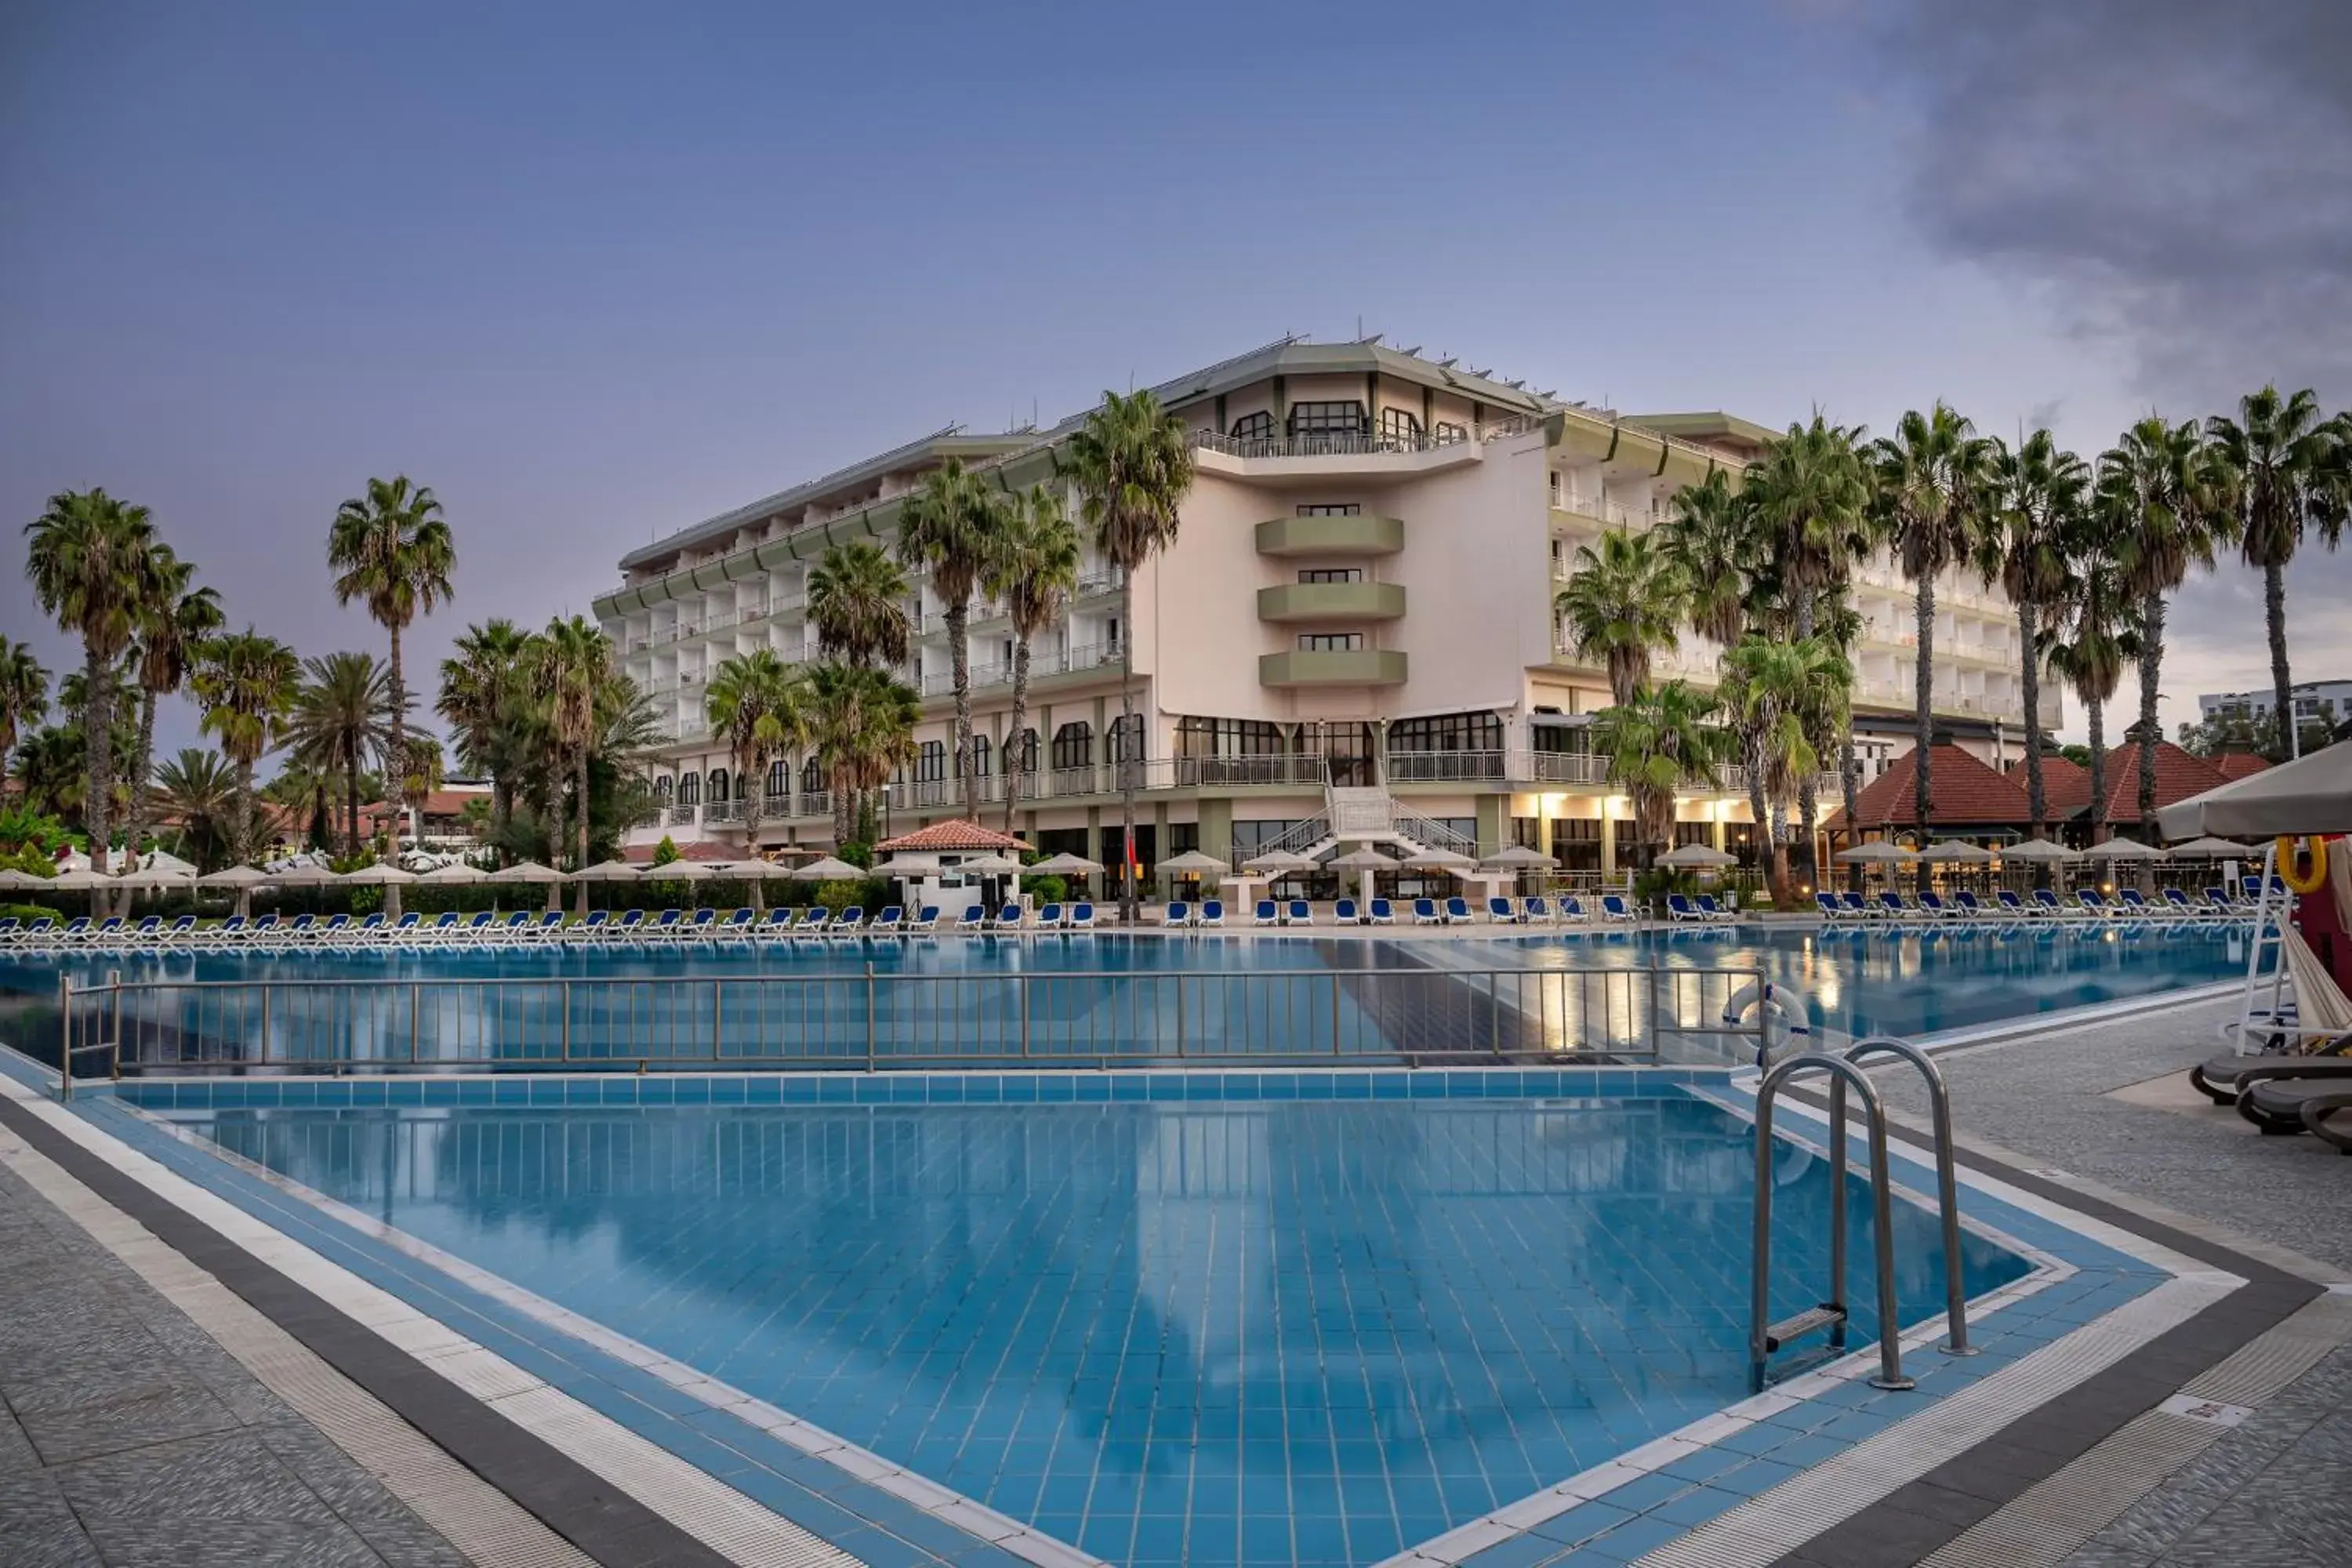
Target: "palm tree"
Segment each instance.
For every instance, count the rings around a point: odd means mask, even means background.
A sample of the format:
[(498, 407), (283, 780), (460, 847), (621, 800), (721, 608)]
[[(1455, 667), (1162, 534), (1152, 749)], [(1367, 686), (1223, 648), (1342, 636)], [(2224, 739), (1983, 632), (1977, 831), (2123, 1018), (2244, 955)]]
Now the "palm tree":
[(189, 682), (203, 710), (200, 729), (215, 739), (236, 768), (238, 807), (233, 849), (238, 862), (249, 860), (254, 847), (255, 813), (254, 771), (260, 757), (277, 743), (284, 719), (293, 706), (300, 668), (292, 648), (249, 627), (246, 632), (218, 634), (199, 646)]
[(1824, 740), (1844, 729), (1852, 675), (1843, 654), (1825, 638), (1819, 636), (1786, 642), (1751, 635), (1727, 653), (1720, 700), (1743, 742), (1757, 787), (1768, 801), (1766, 820), (1771, 830), (1772, 879), (1776, 899), (1785, 897), (1790, 881), (1788, 844), (1779, 828), (1803, 786), (1822, 768)]
[(817, 631), (820, 653), (858, 664), (898, 668), (908, 660), (912, 631), (908, 605), (910, 590), (903, 570), (877, 543), (862, 540), (830, 547), (808, 575), (807, 613)]
[(1884, 533), (1893, 544), (1900, 569), (1914, 583), (1916, 646), (1915, 666), (1916, 739), (1915, 811), (1923, 834), (1932, 820), (1933, 679), (1937, 577), (1953, 564), (1973, 557), (1986, 507), (1990, 448), (1968, 420), (1938, 400), (1927, 415), (1906, 411), (1891, 436), (1873, 446), (1873, 505)]
[(2263, 573), (2265, 616), (2282, 758), (2294, 754), (2298, 747), (2285, 626), (2284, 575), (2307, 530), (2315, 532), (2331, 551), (2340, 542), (2352, 492), (2344, 458), (2347, 432), (2340, 421), (2322, 420), (2314, 392), (2305, 388), (2283, 397), (2273, 384), (2240, 399), (2238, 419), (2211, 416), (2205, 427), (2234, 516), (2231, 531), (2239, 537), (2244, 561)]
[(394, 703), (388, 668), (366, 652), (349, 651), (307, 659), (293, 710), (283, 730), (295, 762), (329, 779), (341, 780), (344, 800), (344, 854), (356, 857), (362, 842), (360, 825), (361, 777), (371, 758), (388, 767), (393, 760)]
[(1626, 706), (1648, 681), (1651, 650), (1673, 644), (1685, 615), (1688, 589), (1656, 534), (1620, 531), (1603, 532), (1597, 553), (1590, 545), (1578, 547), (1573, 575), (1555, 598), (1555, 608), (1579, 658), (1605, 665), (1614, 703)]
[(225, 625), (216, 593), (209, 587), (193, 587), (194, 567), (159, 543), (150, 550), (148, 575), (137, 608), (137, 676), (141, 699), (131, 788), (127, 807), (125, 871), (134, 867), (149, 816), (149, 783), (152, 769), (154, 724), (159, 697), (177, 692), (185, 679), (195, 646)]
[(386, 772), (395, 796), (394, 803), (404, 814), (408, 804), (404, 724), (410, 705), (404, 680), (401, 637), (407, 626), (452, 595), (451, 574), (456, 563), (454, 536), (431, 489), (399, 476), (390, 482), (370, 478), (365, 496), (344, 500), (330, 529), (328, 563), (338, 574), (333, 586), (340, 605), (362, 600), (371, 617), (389, 634), (389, 674), (394, 707)]
[(2094, 519), (2081, 518), (2074, 540), (2074, 563), (2058, 600), (2059, 622), (2044, 633), (2049, 668), (2072, 687), (2085, 707), (2088, 730), (2092, 841), (2097, 843), (2107, 837), (2107, 793), (2105, 710), (2119, 688), (2125, 666), (2140, 656), (2140, 602), (2131, 595), (2105, 529)]
[(809, 737), (821, 767), (825, 771), (833, 797), (836, 846), (850, 842), (856, 796), (887, 782), (891, 771), (915, 755), (914, 730), (920, 717), (920, 694), (883, 669), (828, 659), (808, 670), (807, 714)]
[(48, 712), (48, 672), (38, 661), (28, 646), (0, 636), (0, 773), (4, 772), (23, 731), (44, 721)]
[(1078, 577), (1080, 540), (1058, 494), (1038, 484), (1019, 500), (983, 581), (984, 591), (1005, 604), (1014, 636), (1012, 689), (1007, 743), (1002, 749), (1004, 776), (1003, 830), (1012, 834), (1025, 758), (1020, 741), (1025, 722), (1033, 640), (1057, 621)]
[(979, 795), (972, 756), (968, 626), (971, 597), (1002, 545), (1013, 510), (1010, 502), (951, 457), (926, 475), (920, 489), (903, 504), (897, 543), (898, 557), (908, 567), (929, 567), (932, 590), (941, 602), (950, 650), (954, 699), (954, 764), (967, 817), (978, 820)]
[(2140, 709), (2136, 729), (2140, 752), (2137, 806), (2142, 823), (2153, 823), (2155, 783), (2154, 748), (2162, 739), (2158, 712), (2165, 626), (2165, 596), (2183, 583), (2193, 565), (2212, 566), (2217, 546), (2232, 536), (2233, 521), (2216, 465), (2193, 420), (2172, 426), (2152, 415), (2126, 429), (2117, 446), (2100, 455), (2095, 491), (2125, 591), (2138, 601)]
[[(558, 771), (569, 763), (574, 794), (576, 869), (588, 865), (591, 799), (588, 767), (597, 733), (598, 698), (611, 677), (613, 666), (611, 639), (593, 623), (576, 615), (553, 619), (531, 645), (529, 680), (535, 696), (547, 706)], [(556, 853), (561, 787), (551, 776), (549, 788), (551, 858)], [(587, 887), (580, 886), (581, 914), (586, 913)]]
[[(725, 659), (712, 675), (704, 691), (706, 712), (713, 732), (727, 739), (740, 786), (744, 813), (747, 853), (756, 853), (765, 779), (772, 760), (782, 751), (806, 745), (809, 727), (801, 674), (770, 649), (762, 648)], [(756, 905), (761, 892), (756, 879), (752, 890)]]
[(506, 618), (495, 618), (468, 627), (440, 668), (441, 689), (436, 710), (450, 724), (461, 765), (478, 776), (487, 775), (492, 783), (491, 838), (501, 837), (512, 815), (517, 782), (530, 772), (529, 726), (520, 721), (518, 710), (529, 701), (522, 673), (529, 636)]
[(1135, 834), (1137, 766), (1142, 756), (1133, 700), (1134, 576), (1157, 552), (1173, 543), (1180, 525), (1179, 506), (1192, 483), (1195, 459), (1182, 418), (1164, 411), (1149, 389), (1122, 396), (1109, 391), (1068, 443), (1066, 452), (1080, 492), (1082, 518), (1094, 534), (1097, 552), (1120, 572), (1121, 715), (1122, 874), (1121, 919), (1131, 924), (1137, 917)]
[(1609, 782), (1625, 788), (1633, 807), (1642, 847), (1639, 862), (1646, 869), (1655, 847), (1670, 835), (1678, 792), (1685, 788), (1712, 788), (1726, 751), (1724, 733), (1715, 721), (1716, 702), (1682, 681), (1672, 679), (1654, 690), (1637, 691), (1631, 702), (1611, 707), (1595, 715), (1591, 738), (1595, 752), (1609, 757)]
[[(114, 666), (139, 629), (138, 609), (148, 580), (154, 534), (150, 512), (94, 489), (53, 495), (42, 515), (28, 525), (28, 573), (39, 604), (64, 629), (79, 635), (83, 645), (87, 710), (83, 719), (87, 774), (85, 814), (91, 868), (103, 876), (109, 866), (110, 816), (114, 784)], [(93, 890), (92, 911), (102, 909), (103, 890)]]
[(1745, 625), (1745, 592), (1758, 543), (1754, 492), (1732, 489), (1726, 471), (1711, 469), (1702, 484), (1681, 486), (1673, 498), (1673, 512), (1657, 531), (1658, 552), (1685, 584), (1685, 619), (1693, 630), (1726, 649), (1738, 641)]
[(304, 825), (303, 842), (310, 847), (323, 850), (331, 848), (334, 842), (332, 799), (339, 781), (331, 770), (311, 765), (309, 762), (289, 759), (268, 783), (259, 787), (259, 798), (284, 808)]
[(235, 772), (217, 752), (196, 748), (184, 748), (155, 768), (155, 800), (162, 812), (179, 822), (183, 852), (205, 872), (219, 868), (229, 854), (236, 828), (238, 796)]
[(1975, 541), (1976, 566), (1985, 583), (1998, 583), (2015, 607), (2020, 636), (2021, 691), (2026, 724), (2025, 766), (2032, 837), (2047, 836), (2047, 804), (2042, 767), (2045, 742), (2040, 712), (2040, 679), (2044, 637), (2042, 610), (2059, 601), (2066, 591), (2071, 542), (2080, 536), (2091, 470), (2078, 456), (2057, 447), (2048, 429), (2037, 429), (2013, 451), (1996, 439), (1991, 453), (1991, 505)]

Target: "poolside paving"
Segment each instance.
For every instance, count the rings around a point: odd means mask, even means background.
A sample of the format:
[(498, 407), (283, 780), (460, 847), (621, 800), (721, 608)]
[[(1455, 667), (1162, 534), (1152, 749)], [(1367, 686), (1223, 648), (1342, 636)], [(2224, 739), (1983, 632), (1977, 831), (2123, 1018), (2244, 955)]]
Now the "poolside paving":
[(264, 1385), (200, 1327), (10, 1170), (0, 1172), (0, 1560), (16, 1568), (169, 1564), (175, 1568), (254, 1568), (266, 1564), (456, 1567), (467, 1560), (326, 1436)]
[[(2234, 998), (1954, 1053), (1942, 1058), (1962, 1137), (1986, 1140), (2033, 1163), (2315, 1259), (2352, 1281), (2352, 1163), (2303, 1138), (2264, 1138), (2230, 1109), (2213, 1106), (2185, 1085), (2185, 1068), (2225, 1049), (2215, 1030), (2237, 1012)], [(2336, 1350), (2218, 1437), (2063, 1561), (2066, 1568), (2143, 1568), (2210, 1563), (2236, 1568), (2336, 1568), (2352, 1559), (2352, 1346)], [(1904, 1075), (1882, 1073), (1891, 1108), (1922, 1115), (1925, 1097)]]

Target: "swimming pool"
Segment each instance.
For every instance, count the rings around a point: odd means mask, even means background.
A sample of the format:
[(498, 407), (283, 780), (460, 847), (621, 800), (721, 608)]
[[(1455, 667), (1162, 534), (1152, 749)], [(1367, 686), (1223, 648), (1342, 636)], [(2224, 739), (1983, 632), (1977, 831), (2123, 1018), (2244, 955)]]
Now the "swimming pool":
[[(1637, 1099), (1375, 1100), (1357, 1100), (959, 1105), (213, 1109), (161, 1111), (194, 1132), (1099, 1557), (1120, 1563), (1321, 1567), (1374, 1563), (1707, 1414), (1743, 1395), (1753, 1131), (1731, 1113), (1676, 1090)], [(1777, 1170), (1776, 1306), (1814, 1300), (1826, 1266), (1826, 1166), (1791, 1144)], [(1906, 1321), (1929, 1318), (1942, 1302), (1941, 1261), (1928, 1215), (1896, 1206), (1899, 1300)], [(2024, 1274), (2025, 1260), (1971, 1235), (1963, 1270), (1971, 1295)], [(1867, 1279), (1871, 1231), (1858, 1182), (1848, 1192), (1857, 1282)]]
[[(63, 971), (85, 987), (117, 967), (135, 987), (122, 1009), (132, 1065), (431, 1063), (885, 1066), (982, 1058), (1434, 1059), (1468, 1051), (1513, 1058), (1584, 1053), (1629, 1059), (1730, 1060), (1740, 1042), (1706, 1034), (1741, 980), (1759, 972), (1803, 990), (1817, 1022), (1838, 1033), (1919, 1036), (2220, 981), (2242, 972), (2243, 935), (2231, 929), (2038, 925), (1896, 931), (1750, 925), (1710, 930), (1488, 935), (1474, 940), (1249, 934), (1033, 936), (1020, 939), (861, 940), (643, 949), (559, 948), (484, 952), (341, 951), (66, 957)], [(0, 988), (26, 1006), (57, 996), (58, 961), (21, 956), (0, 962)]]

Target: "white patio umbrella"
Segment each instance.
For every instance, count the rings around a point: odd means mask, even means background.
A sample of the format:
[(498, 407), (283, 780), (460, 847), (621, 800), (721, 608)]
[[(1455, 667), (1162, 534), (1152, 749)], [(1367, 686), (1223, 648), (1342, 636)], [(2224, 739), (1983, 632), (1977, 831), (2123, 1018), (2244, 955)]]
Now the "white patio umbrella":
[(314, 862), (299, 862), (282, 870), (267, 872), (266, 879), (270, 883), (282, 888), (289, 887), (312, 888), (332, 885), (340, 879), (328, 866)]
[(2057, 864), (2079, 861), (2084, 858), (2083, 852), (2044, 838), (2035, 838), (2006, 846), (1999, 852), (2000, 859)]
[(1016, 874), (1025, 869), (1019, 861), (1004, 855), (992, 853), (961, 861), (955, 868), (960, 871), (986, 876), (1000, 876)]
[(1474, 868), (1475, 863), (1471, 858), (1441, 848), (1424, 848), (1399, 862), (1406, 868), (1459, 871)]
[(1916, 852), (1902, 846), (1885, 841), (1868, 841), (1838, 852), (1832, 858), (1843, 864), (1867, 865), (1891, 865), (1914, 863), (1918, 858)]
[(1101, 874), (1106, 868), (1103, 864), (1076, 854), (1064, 852), (1044, 859), (1027, 868), (1028, 873), (1069, 876), (1088, 876)]
[(0, 889), (21, 890), (46, 889), (54, 884), (54, 879), (12, 868), (0, 869)]
[(1996, 858), (1993, 852), (1955, 838), (1935, 842), (1917, 853), (1921, 861), (1947, 863), (1979, 864), (1990, 863)]
[[(873, 868), (874, 873), (906, 879), (922, 878), (937, 874), (941, 868), (938, 856), (913, 852), (900, 852)], [(1032, 870), (1045, 870), (1048, 868), (1042, 864)]]
[(194, 887), (195, 879), (193, 869), (149, 867), (123, 874), (114, 879), (118, 886), (137, 890), (160, 891)]
[(397, 921), (401, 916), (400, 887), (418, 881), (417, 876), (395, 866), (379, 862), (346, 874), (341, 880), (352, 886), (382, 886), (384, 889), (384, 913), (387, 923)]
[(659, 880), (699, 881), (711, 879), (718, 874), (710, 864), (699, 861), (680, 859), (659, 865), (646, 865), (641, 868), (640, 875), (647, 881)]
[(236, 894), (235, 914), (241, 916), (249, 916), (251, 890), (255, 886), (268, 883), (269, 875), (251, 866), (236, 865), (196, 878), (195, 885), (199, 887), (234, 889)]
[(485, 879), (488, 883), (501, 885), (539, 885), (547, 888), (547, 910), (561, 910), (561, 887), (569, 879), (566, 874), (557, 869), (531, 860), (524, 860), (489, 874)]
[(572, 875), (573, 881), (596, 882), (636, 882), (642, 879), (643, 870), (637, 864), (620, 859), (609, 859), (590, 866)]
[(2193, 839), (2182, 844), (2168, 846), (2168, 851), (2174, 858), (2246, 859), (2258, 856), (2261, 852), (2254, 847), (2228, 839), (2208, 836)]
[(2095, 860), (2160, 861), (2168, 858), (2167, 852), (2159, 847), (2126, 838), (2115, 838), (2093, 847), (2084, 853), (2086, 858)]
[(50, 889), (62, 891), (90, 890), (114, 886), (113, 878), (100, 876), (85, 868), (65, 870), (44, 884)]
[(1182, 875), (1209, 875), (1220, 873), (1229, 868), (1229, 863), (1199, 850), (1191, 850), (1158, 861), (1155, 869), (1160, 872)]
[(860, 868), (837, 858), (828, 855), (793, 869), (791, 873), (795, 879), (814, 881), (857, 879), (866, 874)]
[(478, 868), (464, 862), (454, 862), (420, 874), (417, 879), (420, 884), (436, 886), (479, 884), (487, 879), (488, 873)]
[(1274, 850), (1250, 858), (1243, 863), (1244, 869), (1278, 880), (1283, 877), (1315, 868), (1318, 863), (1310, 858), (1286, 850)]
[(1325, 864), (1335, 871), (1355, 870), (1361, 873), (1359, 896), (1367, 907), (1376, 893), (1375, 875), (1383, 870), (1394, 871), (1400, 865), (1398, 859), (1360, 843), (1357, 847), (1335, 857)]
[(1738, 856), (1705, 844), (1690, 844), (1679, 847), (1659, 857), (1655, 864), (1680, 868), (1705, 869), (1721, 868), (1738, 864)]
[(1516, 868), (1535, 867), (1557, 868), (1559, 860), (1532, 847), (1515, 844), (1505, 847), (1494, 854), (1482, 858), (1480, 864), (1488, 867), (1501, 867)]
[(2352, 832), (2352, 744), (2336, 743), (2291, 762), (2258, 772), (2160, 810), (2158, 817), (2169, 835), (2234, 834), (2255, 837)]

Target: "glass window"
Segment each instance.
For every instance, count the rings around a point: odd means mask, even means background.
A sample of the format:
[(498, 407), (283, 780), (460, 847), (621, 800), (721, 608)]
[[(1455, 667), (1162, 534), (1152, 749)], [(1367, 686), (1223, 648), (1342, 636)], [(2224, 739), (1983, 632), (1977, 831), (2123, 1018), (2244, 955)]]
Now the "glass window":
[(989, 737), (983, 734), (975, 734), (972, 739), (971, 765), (973, 775), (977, 777), (988, 777), (992, 771), (992, 742)]
[(1244, 441), (1271, 441), (1275, 435), (1275, 423), (1271, 412), (1261, 411), (1241, 416), (1233, 422), (1229, 433), (1234, 439)]
[(1145, 737), (1142, 714), (1129, 714), (1112, 721), (1107, 734), (1107, 760), (1112, 763), (1145, 760)]
[(1469, 431), (1465, 426), (1456, 422), (1440, 421), (1433, 426), (1433, 437), (1434, 444), (1441, 446), (1466, 442), (1469, 438)]
[(1093, 761), (1093, 737), (1090, 725), (1081, 721), (1064, 724), (1057, 729), (1052, 743), (1052, 766), (1056, 771), (1091, 767)]
[(780, 758), (771, 762), (764, 793), (771, 797), (787, 795), (791, 790), (791, 769), (788, 760)]
[(697, 805), (700, 803), (701, 792), (701, 779), (698, 773), (686, 773), (679, 776), (677, 786), (677, 802), (681, 806), (689, 807)]
[(710, 770), (708, 781), (709, 800), (712, 804), (721, 804), (730, 800), (730, 773), (725, 767)]
[(1296, 514), (1302, 517), (1344, 516), (1361, 515), (1361, 503), (1301, 503), (1297, 506)]
[(667, 803), (671, 797), (674, 786), (674, 779), (667, 774), (656, 779), (654, 787), (656, 802)]
[(1503, 750), (1503, 726), (1497, 714), (1488, 711), (1432, 716), (1399, 721), (1389, 726), (1388, 745), (1390, 752), (1491, 752)]
[(812, 754), (804, 760), (801, 772), (801, 788), (803, 793), (816, 793), (825, 789), (829, 781), (817, 755)]
[(1351, 400), (1296, 403), (1288, 412), (1287, 432), (1293, 439), (1328, 439), (1337, 437), (1361, 437), (1369, 429), (1364, 403)]
[(1283, 726), (1269, 721), (1185, 716), (1179, 721), (1177, 731), (1178, 755), (1185, 759), (1201, 759), (1284, 754), (1289, 748)]
[(1024, 727), (1019, 737), (1019, 748), (1022, 768), (1024, 773), (1033, 773), (1037, 771), (1040, 748), (1038, 731), (1033, 727)]
[(1297, 573), (1297, 581), (1302, 584), (1354, 583), (1363, 581), (1364, 575), (1363, 569), (1360, 567), (1302, 569)]
[(1382, 409), (1380, 417), (1380, 431), (1383, 444), (1410, 448), (1418, 447), (1422, 431), (1421, 424), (1417, 416), (1403, 409), (1391, 407)]
[(944, 742), (937, 740), (922, 742), (919, 748), (916, 763), (915, 781), (919, 783), (939, 782), (946, 777), (946, 754)]
[(1297, 647), (1301, 651), (1359, 651), (1363, 647), (1363, 633), (1307, 633), (1298, 635)]
[(1255, 819), (1252, 820), (1235, 820), (1232, 825), (1234, 861), (1237, 864), (1261, 852), (1265, 847), (1288, 834), (1297, 825), (1296, 821), (1282, 819)]

